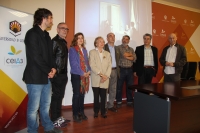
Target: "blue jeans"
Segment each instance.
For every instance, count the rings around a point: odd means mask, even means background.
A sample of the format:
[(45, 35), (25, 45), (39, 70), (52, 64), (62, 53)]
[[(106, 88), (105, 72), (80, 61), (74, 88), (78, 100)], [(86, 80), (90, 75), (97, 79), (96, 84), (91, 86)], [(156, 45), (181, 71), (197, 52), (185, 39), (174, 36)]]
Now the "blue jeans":
[(72, 106), (73, 111), (73, 115), (76, 116), (80, 113), (84, 114), (84, 100), (85, 94), (80, 93), (80, 75), (72, 74), (71, 75), (71, 79), (73, 91)]
[(52, 122), (50, 119), (49, 115), (49, 111), (51, 99), (51, 84), (49, 79), (48, 84), (27, 84), (28, 95), (28, 99), (27, 116), (27, 123), (28, 133), (38, 133), (38, 125), (37, 118), (38, 110), (39, 108), (40, 118), (45, 131), (48, 131), (53, 129), (54, 127)]
[(118, 104), (122, 103), (122, 91), (124, 82), (126, 82), (126, 91), (127, 103), (132, 103), (133, 101), (133, 97), (132, 93), (133, 91), (129, 89), (128, 90), (128, 86), (133, 85), (133, 73), (132, 68), (120, 68), (120, 77), (118, 78), (117, 85), (117, 89), (116, 100)]

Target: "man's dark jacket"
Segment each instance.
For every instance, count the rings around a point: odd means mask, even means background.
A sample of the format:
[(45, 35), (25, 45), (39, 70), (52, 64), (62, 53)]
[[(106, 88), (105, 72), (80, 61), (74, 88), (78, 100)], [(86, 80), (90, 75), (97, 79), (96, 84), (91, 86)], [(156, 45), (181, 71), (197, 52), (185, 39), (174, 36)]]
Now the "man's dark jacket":
[(53, 55), (53, 46), (48, 32), (46, 31), (40, 30), (42, 29), (38, 26), (34, 26), (34, 27), (27, 31), (26, 35), (25, 36), (25, 44), (27, 63), (26, 68), (25, 68), (23, 76), (23, 81), (27, 84), (47, 84), (48, 82), (48, 73), (50, 73), (52, 68), (55, 68), (55, 63)]
[[(137, 76), (141, 76), (143, 74), (144, 70), (144, 47), (145, 49), (144, 45), (140, 45), (142, 46), (137, 46), (135, 52), (137, 59), (133, 66), (133, 71), (136, 72)], [(155, 71), (154, 76), (156, 76), (158, 68), (158, 51), (156, 47), (152, 46), (151, 45), (152, 53), (153, 53), (154, 67), (153, 67)]]
[(53, 53), (55, 58), (56, 66), (57, 74), (65, 74), (67, 73), (67, 69), (68, 53), (67, 44), (66, 40), (60, 37), (58, 36), (60, 35), (56, 35), (52, 40), (53, 46)]
[[(183, 66), (186, 64), (187, 60), (186, 49), (182, 46), (178, 44), (175, 44), (175, 45), (177, 48), (177, 53), (176, 58), (174, 64), (175, 70), (175, 74), (181, 74), (182, 70), (183, 70)], [(163, 70), (165, 69), (166, 59), (167, 51), (170, 46), (171, 45), (167, 46), (163, 49), (161, 56), (159, 60), (161, 65), (163, 66)]]

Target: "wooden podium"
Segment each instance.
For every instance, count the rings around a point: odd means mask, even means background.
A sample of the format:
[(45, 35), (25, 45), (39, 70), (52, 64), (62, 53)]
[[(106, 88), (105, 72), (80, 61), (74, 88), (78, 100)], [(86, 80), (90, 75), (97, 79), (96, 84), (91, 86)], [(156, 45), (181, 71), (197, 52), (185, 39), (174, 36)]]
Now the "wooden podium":
[(191, 81), (183, 81), (172, 83), (157, 83), (153, 84), (133, 85), (128, 88), (135, 90), (134, 97), (134, 104), (133, 125), (133, 129), (135, 133), (200, 133), (200, 81), (189, 80)]

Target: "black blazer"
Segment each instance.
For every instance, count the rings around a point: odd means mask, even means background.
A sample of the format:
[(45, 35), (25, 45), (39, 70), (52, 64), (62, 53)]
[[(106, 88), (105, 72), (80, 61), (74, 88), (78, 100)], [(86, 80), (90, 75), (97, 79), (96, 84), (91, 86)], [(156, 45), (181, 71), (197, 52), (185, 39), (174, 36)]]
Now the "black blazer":
[[(174, 63), (175, 71), (176, 74), (181, 74), (182, 70), (183, 70), (183, 66), (186, 64), (187, 60), (186, 50), (185, 47), (182, 46), (178, 44), (175, 44), (175, 45), (177, 48), (177, 53), (176, 58)], [(161, 65), (163, 66), (163, 71), (165, 68), (166, 61), (165, 58), (166, 60), (167, 51), (170, 46), (171, 45), (167, 46), (163, 49), (161, 56), (159, 60)]]
[[(133, 71), (136, 72), (137, 76), (141, 76), (143, 72), (144, 68), (144, 45), (140, 45), (142, 46), (137, 46), (135, 51), (137, 59), (133, 66)], [(154, 76), (156, 76), (158, 68), (158, 51), (156, 47), (152, 46), (151, 45), (152, 53), (153, 53), (154, 65), (155, 72)]]
[(26, 35), (25, 36), (25, 46), (26, 52), (27, 64), (24, 71), (23, 77), (23, 81), (27, 84), (47, 84), (48, 82), (48, 73), (52, 70), (50, 69), (55, 68), (55, 61), (53, 55), (53, 46), (48, 32), (46, 31), (42, 31), (40, 27), (38, 26), (34, 26), (34, 27), (27, 31)]

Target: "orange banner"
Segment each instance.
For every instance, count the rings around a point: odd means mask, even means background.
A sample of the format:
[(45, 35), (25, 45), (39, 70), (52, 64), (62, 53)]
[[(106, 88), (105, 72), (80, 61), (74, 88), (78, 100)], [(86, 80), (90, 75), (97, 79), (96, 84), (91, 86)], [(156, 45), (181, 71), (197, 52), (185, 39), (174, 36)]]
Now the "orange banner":
[[(161, 4), (153, 2), (152, 3), (152, 25), (153, 45), (158, 48), (158, 59), (160, 56), (162, 51), (165, 46), (169, 45), (168, 38), (169, 33), (176, 33), (178, 38), (176, 42), (182, 45), (186, 47), (187, 52), (187, 59), (188, 61), (192, 61), (199, 62), (200, 60), (200, 44), (199, 46), (200, 38), (199, 36), (200, 32), (200, 13), (198, 13), (178, 8)], [(162, 80), (163, 74), (161, 65), (159, 63), (159, 68), (157, 76), (155, 80), (162, 82)], [(196, 75), (196, 79), (200, 78), (198, 70)]]

